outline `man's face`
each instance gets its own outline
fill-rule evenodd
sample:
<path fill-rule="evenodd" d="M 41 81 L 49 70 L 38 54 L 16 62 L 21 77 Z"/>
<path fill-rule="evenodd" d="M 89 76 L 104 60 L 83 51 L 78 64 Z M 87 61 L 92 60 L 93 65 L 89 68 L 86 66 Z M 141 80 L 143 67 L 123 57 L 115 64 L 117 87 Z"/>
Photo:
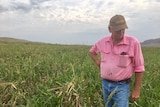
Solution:
<path fill-rule="evenodd" d="M 124 33 L 125 33 L 125 29 L 122 29 L 118 31 L 113 31 L 115 30 L 111 29 L 112 37 L 113 35 L 114 40 L 118 40 L 118 41 L 123 39 Z"/>

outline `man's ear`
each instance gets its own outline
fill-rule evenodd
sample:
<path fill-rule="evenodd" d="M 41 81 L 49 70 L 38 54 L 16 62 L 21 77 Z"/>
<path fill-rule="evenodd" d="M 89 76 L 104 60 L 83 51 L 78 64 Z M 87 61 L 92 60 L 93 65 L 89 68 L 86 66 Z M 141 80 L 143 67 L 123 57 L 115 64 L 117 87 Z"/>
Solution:
<path fill-rule="evenodd" d="M 109 27 L 108 25 L 108 29 L 110 33 L 112 32 L 111 29 L 110 25 Z"/>

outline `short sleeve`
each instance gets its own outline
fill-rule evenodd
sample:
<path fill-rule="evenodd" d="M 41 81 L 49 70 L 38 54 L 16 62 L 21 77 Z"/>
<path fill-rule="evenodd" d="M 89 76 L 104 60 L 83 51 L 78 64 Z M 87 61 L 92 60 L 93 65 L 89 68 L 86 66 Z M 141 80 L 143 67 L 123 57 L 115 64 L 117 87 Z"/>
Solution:
<path fill-rule="evenodd" d="M 134 71 L 137 72 L 141 72 L 145 71 L 144 62 L 144 60 L 141 47 L 141 45 L 140 44 L 137 40 L 134 45 Z"/>

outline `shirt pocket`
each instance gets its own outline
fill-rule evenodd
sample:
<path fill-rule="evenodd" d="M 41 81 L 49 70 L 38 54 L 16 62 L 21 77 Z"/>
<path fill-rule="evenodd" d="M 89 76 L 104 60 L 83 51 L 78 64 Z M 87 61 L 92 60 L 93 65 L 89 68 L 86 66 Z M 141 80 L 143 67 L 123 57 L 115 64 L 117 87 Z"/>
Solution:
<path fill-rule="evenodd" d="M 118 61 L 118 67 L 121 67 L 126 68 L 131 62 L 131 56 L 129 55 L 119 55 L 118 58 L 119 56 Z"/>

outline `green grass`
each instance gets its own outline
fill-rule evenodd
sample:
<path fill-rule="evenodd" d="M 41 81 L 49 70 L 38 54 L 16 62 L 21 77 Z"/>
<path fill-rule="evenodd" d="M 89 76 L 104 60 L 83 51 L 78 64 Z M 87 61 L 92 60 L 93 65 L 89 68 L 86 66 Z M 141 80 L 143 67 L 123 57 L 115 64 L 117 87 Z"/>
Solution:
<path fill-rule="evenodd" d="M 45 44 L 23 43 L 1 43 L 0 48 L 0 106 L 28 107 L 104 107 L 103 102 L 101 86 L 101 82 L 99 70 L 93 62 L 89 56 L 89 50 L 90 46 L 73 46 L 57 45 Z M 159 92 L 160 82 L 159 78 L 160 76 L 160 48 L 151 48 L 144 47 L 143 50 L 145 60 L 145 64 L 146 70 L 144 76 L 141 93 L 141 98 L 137 102 L 140 107 L 160 107 L 160 96 Z M 130 103 L 130 107 L 136 107 L 135 104 Z"/>

